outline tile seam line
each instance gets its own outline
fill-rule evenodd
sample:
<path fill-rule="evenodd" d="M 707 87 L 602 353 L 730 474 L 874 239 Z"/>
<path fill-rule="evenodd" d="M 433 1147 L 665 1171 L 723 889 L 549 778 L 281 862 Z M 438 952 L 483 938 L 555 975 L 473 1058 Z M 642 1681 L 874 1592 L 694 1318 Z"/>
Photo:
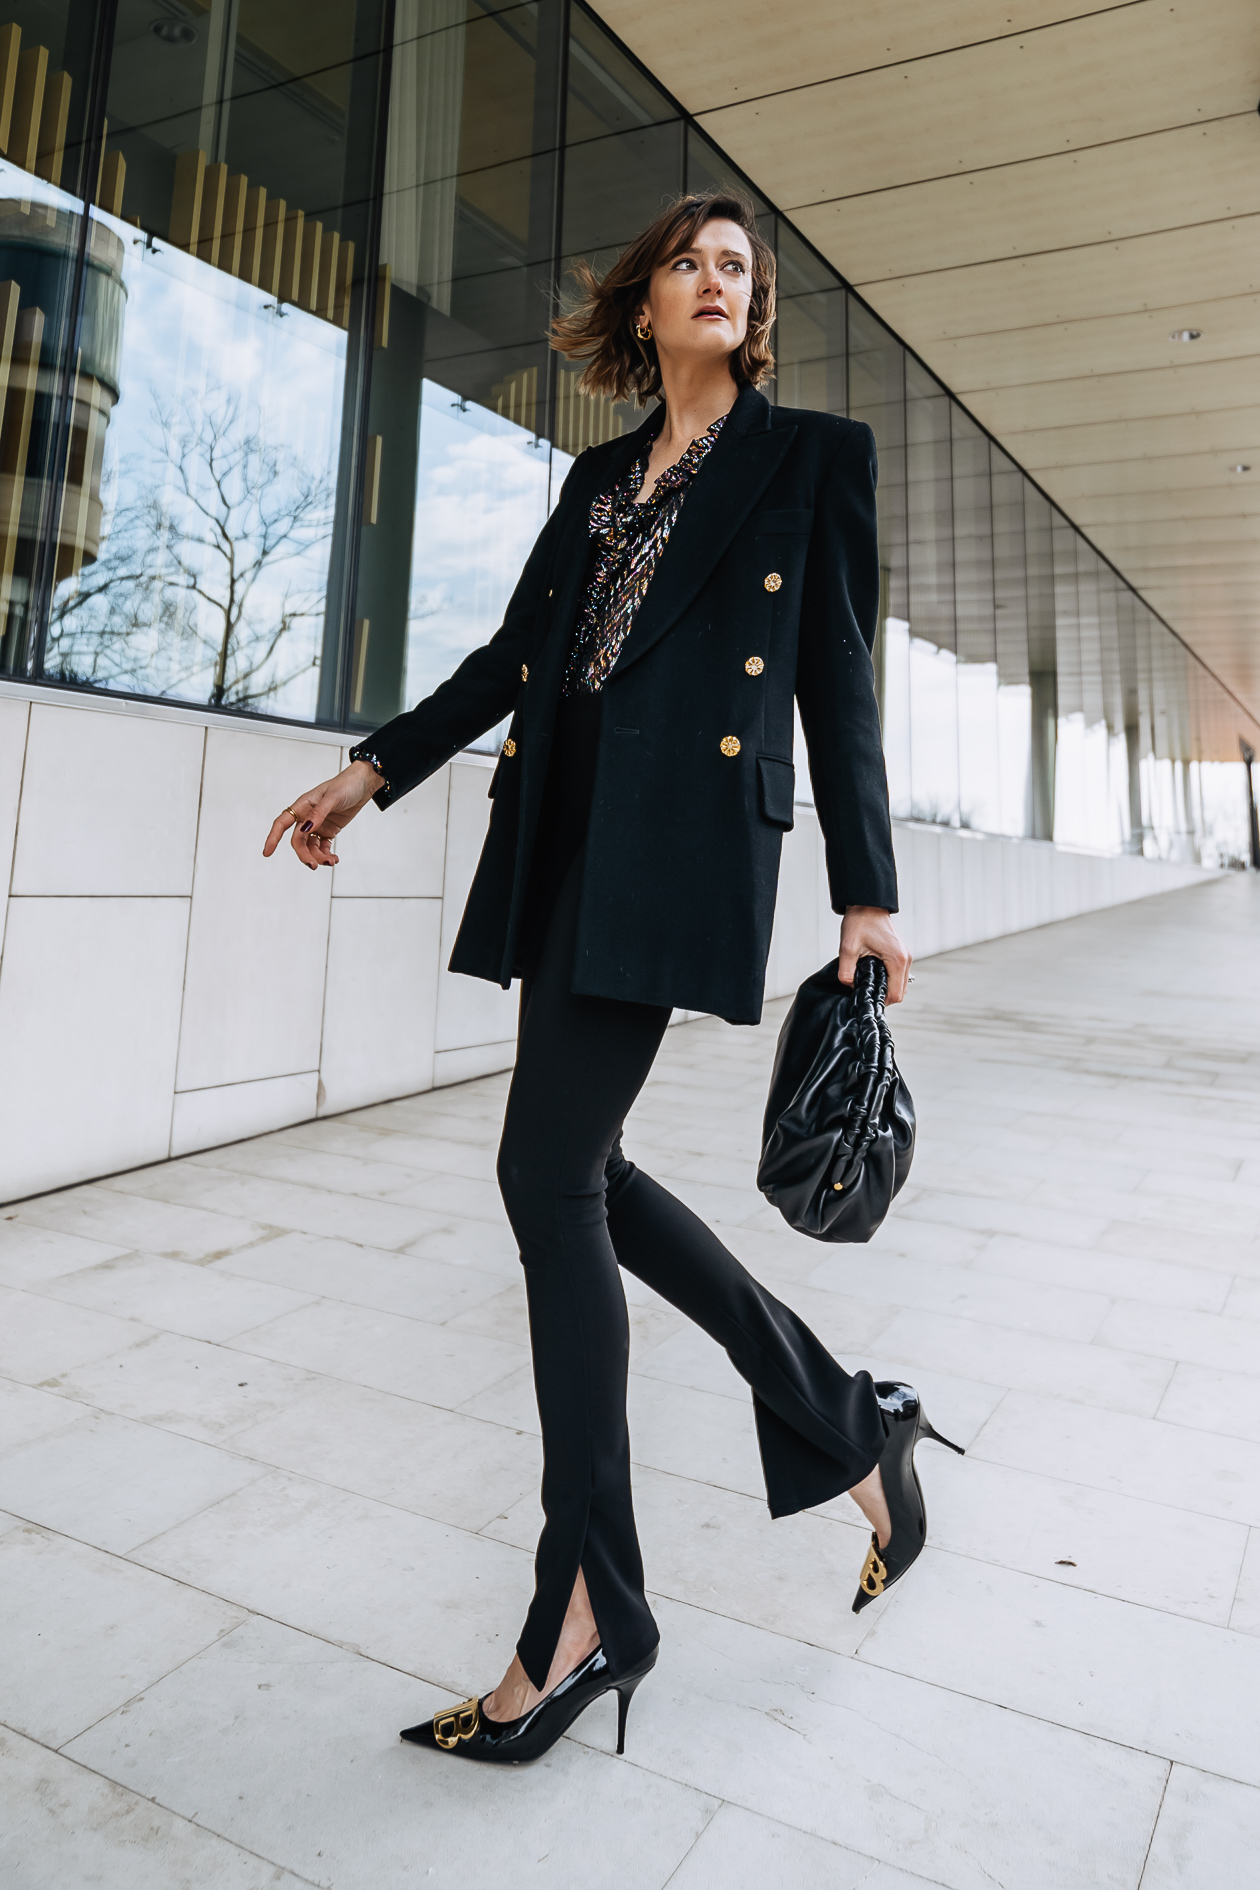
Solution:
<path fill-rule="evenodd" d="M 373 1665 L 449 1693 L 453 1690 L 440 1681 L 430 1679 L 425 1675 L 416 1674 L 376 1655 L 364 1654 L 358 1647 L 351 1648 L 330 1636 L 308 1628 L 299 1626 L 283 1618 L 232 1600 L 200 1586 L 184 1577 L 173 1575 L 164 1570 L 151 1568 L 148 1563 L 132 1562 L 133 1551 L 121 1556 L 117 1552 L 97 1550 L 95 1545 L 88 1545 L 97 1552 L 110 1555 L 112 1559 L 128 1563 L 208 1598 L 217 1601 L 222 1605 L 235 1608 L 243 1612 L 250 1618 L 265 1620 L 307 1638 L 336 1649 L 341 1653 L 351 1652 L 355 1658 L 367 1660 Z M 1161 1753 L 1156 1753 L 1107 1734 L 1091 1732 L 1065 1722 L 1048 1718 L 1043 1714 L 1030 1713 L 1021 1708 L 1009 1706 L 999 1701 L 990 1700 L 980 1695 L 967 1693 L 958 1687 L 917 1675 L 906 1674 L 899 1669 L 871 1660 L 865 1660 L 864 1665 L 876 1671 L 893 1674 L 916 1685 L 930 1687 L 933 1691 L 946 1694 L 954 1698 L 961 1698 L 1040 1724 L 1050 1725 L 1074 1738 L 1097 1742 L 1111 1746 L 1168 1764 L 1191 1762 L 1171 1759 Z M 865 1646 L 865 1637 L 857 1651 L 851 1654 L 845 1654 L 775 1628 L 768 1628 L 755 1624 L 738 1622 L 735 1617 L 723 1614 L 718 1610 L 690 1600 L 681 1601 L 659 1589 L 649 1587 L 648 1593 L 659 1600 L 723 1622 L 736 1621 L 737 1625 L 753 1626 L 757 1632 L 769 1635 L 789 1646 L 810 1648 L 838 1661 L 856 1661 L 861 1658 L 861 1646 Z M 43 1525 L 33 1525 L 72 1542 L 79 1539 L 71 1537 L 64 1537 L 64 1532 L 48 1529 Z M 639 1766 L 653 1776 L 672 1777 L 671 1774 L 654 1772 L 651 1767 Z M 499 1543 L 499 1546 L 506 1547 L 519 1554 L 527 1554 L 530 1552 L 515 1549 L 515 1545 Z M 1212 1771 L 1209 1775 L 1230 1780 L 1232 1775 Z M 1230 1781 L 1245 1785 L 1253 1782 L 1242 1777 Z M 221 1641 L 239 1629 L 230 1629 L 227 1634 L 219 1637 Z M 739 1805 L 741 1801 L 731 1798 L 722 1801 Z M 756 1811 L 757 1807 L 749 1805 L 741 1808 Z M 704 1796 L 713 1797 L 717 1794 L 703 1792 Z M 1207 1772 L 1208 1768 L 1200 1766 L 1196 1768 Z M 205 1651 L 217 1643 L 210 1643 Z M 691 1787 L 698 1792 L 703 1788 Z M 638 1763 L 627 1759 L 628 1763 Z M 938 1551 L 943 1554 L 948 1551 Z"/>
<path fill-rule="evenodd" d="M 669 1885 L 675 1882 L 678 1875 L 701 1841 L 727 1801 L 723 1798 L 716 1798 L 712 1809 L 702 1826 L 661 1885 L 661 1890 L 669 1890 Z"/>
<path fill-rule="evenodd" d="M 999 267 L 1009 263 L 1079 254 L 1094 249 L 1118 248 L 1122 245 L 1150 241 L 1154 238 L 1226 225 L 1253 222 L 1260 217 L 1260 211 L 1250 211 L 1202 219 L 1119 237 L 1110 236 L 1076 244 L 1053 245 L 1043 250 L 1023 252 L 1016 256 L 994 258 L 872 278 L 853 279 L 852 287 L 865 297 L 870 289 L 894 283 L 922 280 L 929 277 L 959 276 L 981 269 Z M 1235 291 L 1240 295 L 1256 292 L 1252 289 Z"/>
<path fill-rule="evenodd" d="M 1008 33 L 997 34 L 901 59 L 887 61 L 768 92 L 735 99 L 723 104 L 697 108 L 685 107 L 696 121 L 769 100 L 793 96 L 826 85 L 841 84 L 880 72 L 900 70 L 942 58 L 950 58 L 989 46 L 1029 38 L 1149 4 L 1149 0 L 1117 0 L 1113 3 Z"/>
<path fill-rule="evenodd" d="M 1256 1789 L 1255 1778 L 1238 1777 L 1150 1747 L 1144 1746 L 1040 1713 L 1034 1713 L 982 1694 L 967 1692 L 962 1688 L 908 1673 L 904 1669 L 866 1657 L 860 1652 L 847 1658 L 862 1661 L 867 1668 L 948 1693 L 951 1697 L 965 1699 L 1043 1725 L 1049 1726 L 1078 1738 L 1098 1742 L 1149 1760 L 1161 1766 L 1181 1765 L 1209 1776 Z"/>
<path fill-rule="evenodd" d="M 784 215 L 793 216 L 800 211 L 859 201 L 904 190 L 913 190 L 944 182 L 1021 168 L 1030 165 L 1075 157 L 1085 153 L 1110 149 L 1152 138 L 1170 136 L 1205 126 L 1249 119 L 1256 114 L 1250 110 L 1217 114 L 1211 117 L 1165 125 L 1115 138 L 1002 160 L 998 162 L 945 173 L 938 173 L 859 191 L 784 206 Z"/>
<path fill-rule="evenodd" d="M 143 1544 L 125 1552 L 101 1548 L 98 1544 L 86 1541 L 54 1526 L 19 1517 L 18 1520 L 48 1536 L 86 1548 L 91 1552 L 105 1556 L 112 1561 L 137 1569 L 242 1613 L 247 1619 L 254 1618 L 265 1620 L 343 1652 L 349 1651 L 373 1664 L 437 1687 L 443 1691 L 451 1691 L 441 1682 L 412 1672 L 374 1654 L 364 1654 L 358 1646 L 351 1647 L 329 1635 L 237 1600 L 167 1570 L 136 1559 Z M 790 1633 L 782 1629 L 767 1627 L 760 1623 L 744 1621 L 742 1617 L 732 1615 L 689 1598 L 673 1595 L 666 1590 L 649 1585 L 648 1592 L 660 1600 L 719 1620 L 753 1628 L 757 1632 L 769 1634 L 794 1646 L 803 1646 L 838 1660 L 855 1661 L 863 1657 L 862 1651 L 880 1623 L 872 1622 L 856 1648 L 852 1652 L 846 1653 L 800 1635 Z M 1013 1712 L 1019 1716 L 1059 1726 L 1082 1737 L 1102 1739 L 1106 1743 L 1141 1752 L 1148 1752 L 1146 1748 L 1136 1747 L 1105 1734 L 1089 1733 L 1060 1721 L 1048 1720 L 1045 1715 L 1028 1713 L 1021 1708 L 1009 1707 L 998 1701 L 987 1700 L 984 1696 L 966 1693 L 963 1689 L 940 1681 L 930 1680 L 916 1674 L 906 1674 L 900 1669 L 872 1660 L 866 1663 L 881 1671 L 895 1673 L 918 1684 L 926 1685 L 955 1696 L 979 1700 L 1000 1710 Z M 1091 1590 L 1083 1590 L 1072 1584 L 1057 1581 L 1052 1584 L 1069 1592 L 1078 1593 L 1123 1607 L 1139 1608 L 1148 1613 L 1164 1614 L 1175 1621 L 1188 1621 L 1211 1632 L 1239 1635 L 1244 1640 L 1251 1638 L 1241 1634 L 1241 1630 L 1224 1628 L 1167 1610 L 1154 1609 L 1148 1604 L 1137 1603 Z M 241 1621 L 196 1650 L 168 1671 L 174 1673 L 246 1625 L 246 1621 Z M 457 1525 L 444 1523 L 437 1526 L 451 1529 L 473 1540 L 491 1541 L 515 1554 L 528 1556 L 531 1552 L 497 1538 L 483 1538 L 476 1532 L 466 1530 Z M 1049 1580 L 1052 1578 L 1028 1575 L 1026 1571 L 1014 1569 L 1006 1570 L 1003 1564 L 979 1564 L 985 1567 L 997 1566 L 1013 1574 L 1022 1575 L 1029 1580 Z M 960 1552 L 937 1548 L 933 1553 L 951 1556 L 954 1560 L 978 1561 Z M 124 1706 L 159 1682 L 154 1680 L 119 1704 Z M 92 1723 L 94 1727 L 121 1709 L 116 1706 Z M 86 1727 L 71 1736 L 65 1743 L 69 1744 L 92 1728 Z M 217 1507 L 219 1503 L 211 1503 L 198 1513 L 198 1517 Z M 164 1531 L 149 1539 L 149 1543 L 156 1542 L 169 1531 Z M 418 1516 L 418 1511 L 394 1511 L 403 1515 Z M 1147 1755 L 1167 1759 L 1165 1754 L 1151 1753 Z M 419 1516 L 420 1520 L 432 1522 L 436 1519 Z M 359 1500 L 375 1502 L 379 1499 L 361 1498 Z M 223 1497 L 218 1502 L 229 1501 L 230 1497 Z M 1169 1763 L 1188 1762 L 1168 1759 Z M 395 1508 L 391 1505 L 382 1503 L 382 1507 Z M 1228 1778 L 1229 1774 L 1212 1774 Z M 1238 1783 L 1250 1782 L 1239 1778 Z M 177 1523 L 172 1528 L 185 1526 Z M 315 1482 L 314 1478 L 302 1480 Z"/>
<path fill-rule="evenodd" d="M 992 339 L 1015 334 L 1034 334 L 1047 329 L 1061 330 L 1087 324 L 1131 320 L 1135 314 L 1152 315 L 1174 312 L 1187 306 L 1184 300 L 1120 313 L 1064 317 L 1058 320 L 1008 325 L 995 329 L 974 331 L 944 338 L 945 342 Z M 1196 299 L 1195 308 L 1214 308 L 1226 303 L 1260 300 L 1260 293 L 1256 290 L 1243 290 L 1224 295 Z"/>
<path fill-rule="evenodd" d="M 961 389 L 970 401 L 989 397 L 996 398 L 1030 389 L 1063 389 L 1073 385 L 1095 389 L 1104 388 L 1107 384 L 1147 375 L 1199 375 L 1227 366 L 1234 368 L 1260 362 L 1260 347 L 1248 353 L 1216 357 L 1193 362 L 1107 369 L 1091 374 L 1076 373 L 1042 380 L 1023 380 Z M 1183 417 L 1187 412 L 1196 415 L 1238 410 L 1236 400 L 1222 407 L 1193 403 L 1186 407 L 1141 416 L 1130 414 L 1118 416 L 1120 424 L 1130 424 L 1136 419 L 1156 420 Z M 1090 424 L 1115 424 L 1104 420 L 1096 420 Z"/>
<path fill-rule="evenodd" d="M 1037 1725 L 1048 1726 L 1072 1739 L 1109 1747 L 1122 1752 L 1127 1752 L 1166 1768 L 1181 1765 L 1202 1772 L 1207 1776 L 1255 1789 L 1253 1781 L 1212 1770 L 1205 1766 L 1194 1766 L 1190 1760 L 1170 1759 L 1165 1755 L 1114 1737 L 1108 1734 L 1084 1730 L 1080 1727 L 976 1694 L 966 1693 L 962 1689 L 916 1674 L 909 1674 L 900 1669 L 864 1659 L 861 1665 L 868 1671 L 889 1675 L 913 1685 L 926 1688 L 955 1700 L 961 1699 L 999 1713 Z M 627 1753 L 622 1761 L 653 1777 L 664 1778 L 678 1783 L 673 1774 L 653 1767 Z M 759 1816 L 767 1816 L 760 1806 L 732 1795 L 722 1801 L 741 1809 Z M 773 1629 L 762 1629 L 758 1631 L 771 1635 L 792 1647 L 813 1646 Z M 838 1661 L 857 1663 L 861 1658 L 860 1654 L 839 1654 L 827 1649 L 820 1650 Z M 679 1604 L 696 1613 L 711 1615 L 720 1620 L 729 1619 L 693 1603 Z M 801 1825 L 792 1827 L 828 1842 L 834 1842 L 815 1829 Z M 822 1702 L 827 1707 L 842 1704 L 825 1697 Z M 878 1859 L 892 1868 L 898 1867 L 893 1859 Z M 660 1597 L 667 1601 L 671 1597 Z M 861 1851 L 859 1855 L 869 1855 Z M 585 1744 L 579 1740 L 574 1743 Z"/>
<path fill-rule="evenodd" d="M 1164 1805 L 1173 1767 L 1176 1761 L 1170 1761 L 1154 1819 L 1152 1823 L 1150 1837 L 1148 1841 L 1136 1890 L 1140 1890 L 1145 1880 L 1150 1858 Z"/>
<path fill-rule="evenodd" d="M 231 1501 L 269 1476 L 291 1477 L 311 1486 L 345 1495 L 390 1511 L 395 1514 L 427 1521 L 438 1527 L 452 1530 L 472 1539 L 490 1542 L 527 1554 L 531 1552 L 500 1536 L 491 1536 L 486 1533 L 493 1522 L 500 1520 L 504 1512 L 492 1517 L 480 1527 L 470 1527 L 433 1514 L 428 1511 L 409 1508 L 390 1498 L 372 1495 L 346 1484 L 335 1482 L 306 1470 L 295 1470 L 289 1466 L 250 1455 L 241 1449 L 233 1448 L 231 1435 L 216 1444 L 204 1439 L 188 1438 L 187 1433 L 170 1430 L 147 1419 L 133 1418 L 86 1403 L 83 1407 L 88 1414 L 112 1418 L 124 1423 L 133 1423 L 166 1436 L 178 1437 L 185 1441 L 200 1443 L 258 1471 L 258 1475 L 197 1511 L 193 1516 L 171 1524 L 124 1551 L 104 1550 L 99 1544 L 60 1530 L 54 1532 L 100 1553 L 115 1555 L 126 1561 L 139 1556 L 140 1552 L 173 1531 L 183 1527 L 224 1503 Z M 1157 1607 L 1154 1603 L 1142 1602 L 1101 1589 L 1084 1587 L 1056 1576 L 1051 1572 L 1037 1573 L 1000 1559 L 996 1561 L 988 1560 L 964 1549 L 952 1549 L 932 1544 L 935 1553 L 984 1567 L 997 1567 L 1030 1580 L 1045 1581 L 1057 1587 L 1159 1614 L 1168 1615 L 1175 1619 L 1192 1621 L 1201 1626 L 1228 1632 L 1239 1632 L 1229 1628 L 1228 1620 L 1223 1623 L 1204 1621 L 1201 1617 L 1185 1614 L 1175 1609 Z M 1189 1509 L 1177 1504 L 1158 1502 L 1146 1497 L 1131 1496 L 1125 1491 L 1117 1492 L 1050 1473 L 1029 1469 L 1024 1466 L 980 1456 L 976 1459 L 997 1469 L 1011 1471 L 1017 1475 L 1073 1489 L 1087 1489 L 1097 1494 L 1120 1495 L 1127 1501 L 1138 1502 L 1152 1510 L 1166 1510 L 1176 1515 L 1199 1519 L 1205 1517 L 1232 1529 L 1241 1529 L 1244 1535 L 1243 1554 L 1245 1558 L 1248 1533 L 1258 1525 L 1209 1512 Z M 632 1454 L 632 1461 L 636 1468 L 667 1479 L 673 1484 L 687 1484 L 700 1490 L 713 1489 L 759 1507 L 764 1499 L 733 1486 L 648 1463 Z M 422 1399 L 406 1398 L 406 1394 L 388 1393 L 384 1395 L 404 1397 L 407 1403 L 489 1425 L 505 1433 L 538 1437 L 534 1432 L 521 1433 L 514 1425 L 449 1406 L 427 1405 Z M 856 1528 L 860 1534 L 862 1525 L 837 1517 L 820 1515 L 818 1521 L 840 1528 Z M 8 1512 L 34 1528 L 52 1528 L 33 1516 L 23 1516 L 17 1509 Z M 244 1607 L 248 1604 L 230 1601 L 227 1597 L 218 1596 L 228 1605 Z M 332 1379 L 333 1383 L 358 1385 L 356 1380 Z M 313 1388 L 301 1395 L 293 1403 L 301 1403 L 304 1396 L 315 1396 Z M 669 1599 L 695 1605 L 680 1596 L 668 1595 Z M 311 1376 L 328 1380 L 331 1374 L 315 1372 Z M 1012 1388 L 1004 1389 L 999 1405 L 1009 1396 Z M 264 1355 L 246 1353 L 238 1355 L 246 1358 L 257 1358 Z M 70 1404 L 78 1404 L 84 1401 L 72 1398 L 66 1400 Z M 1192 1428 L 1173 1424 L 1172 1429 L 1185 1430 Z M 371 1391 L 377 1389 L 368 1385 L 356 1388 Z M 975 1452 L 974 1441 L 967 1451 Z M 26 1446 L 16 1446 L 15 1450 L 13 1454 Z M 138 1566 L 149 1567 L 147 1563 L 139 1562 Z M 868 1632 L 879 1624 L 871 1623 Z M 221 1349 L 232 1350 L 226 1343 Z M 1162 1422 L 1152 1417 L 1148 1422 Z M 1241 1580 L 1241 1560 L 1238 1580 Z M 268 1420 L 260 1419 L 251 1422 L 264 1422 Z M 166 1574 L 161 1569 L 154 1573 Z M 34 1445 L 41 1439 L 32 1439 Z M 744 1402 L 731 1398 L 731 1402 Z M 82 1421 L 76 1418 L 70 1423 Z"/>
<path fill-rule="evenodd" d="M 0 1724 L 14 1736 L 71 1765 L 88 1776 L 97 1778 L 110 1787 L 121 1791 L 141 1806 L 155 1806 L 196 1832 L 215 1837 L 243 1856 L 254 1858 L 266 1868 L 283 1871 L 299 1883 L 310 1886 L 310 1890 L 327 1890 L 323 1886 L 289 1866 L 272 1859 L 155 1798 L 147 1797 L 119 1780 L 89 1764 L 83 1759 L 26 1732 L 6 1721 L 0 1719 Z M 97 1720 L 72 1737 L 78 1738 L 95 1729 L 104 1720 Z M 127 1700 L 122 1703 L 123 1708 L 131 1702 Z"/>

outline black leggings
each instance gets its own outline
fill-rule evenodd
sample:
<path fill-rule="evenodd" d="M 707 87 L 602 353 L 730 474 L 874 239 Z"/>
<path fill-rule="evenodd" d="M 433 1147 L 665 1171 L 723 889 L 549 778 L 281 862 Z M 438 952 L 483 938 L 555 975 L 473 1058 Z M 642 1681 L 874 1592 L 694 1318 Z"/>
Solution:
<path fill-rule="evenodd" d="M 878 1461 L 884 1434 L 870 1375 L 848 1376 L 795 1314 L 760 1286 L 695 1215 L 623 1156 L 621 1127 L 650 1070 L 670 1017 L 668 1009 L 575 995 L 570 991 L 582 866 L 580 853 L 559 891 L 534 972 L 523 983 L 518 1051 L 498 1161 L 498 1179 L 525 1271 L 536 1390 L 544 1445 L 542 1499 L 545 1521 L 536 1557 L 536 1589 L 516 1651 L 533 1685 L 544 1687 L 579 1568 L 583 1571 L 596 1623 L 613 1674 L 626 1671 L 656 1646 L 658 1631 L 644 1593 L 644 1573 L 633 1516 L 626 1408 L 629 1330 L 619 1265 L 642 1280 L 716 1339 L 751 1387 L 770 1512 L 777 1517 L 823 1503 L 862 1480 Z"/>

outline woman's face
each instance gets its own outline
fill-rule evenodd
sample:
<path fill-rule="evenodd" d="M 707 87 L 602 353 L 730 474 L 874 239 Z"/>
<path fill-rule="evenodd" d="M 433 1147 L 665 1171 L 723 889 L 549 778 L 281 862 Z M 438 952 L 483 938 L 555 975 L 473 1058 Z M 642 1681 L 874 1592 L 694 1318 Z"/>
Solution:
<path fill-rule="evenodd" d="M 752 282 L 752 254 L 748 237 L 739 225 L 726 219 L 712 219 L 699 228 L 690 246 L 654 269 L 646 297 L 636 319 L 645 326 L 649 320 L 660 354 L 680 361 L 729 356 L 742 344 L 746 333 Z"/>

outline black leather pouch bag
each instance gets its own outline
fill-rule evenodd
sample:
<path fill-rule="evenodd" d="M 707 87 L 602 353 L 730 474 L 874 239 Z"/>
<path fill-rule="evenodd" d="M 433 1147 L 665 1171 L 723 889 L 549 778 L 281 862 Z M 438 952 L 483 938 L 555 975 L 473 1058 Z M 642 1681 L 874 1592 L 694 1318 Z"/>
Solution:
<path fill-rule="evenodd" d="M 839 984 L 835 959 L 801 985 L 781 1029 L 765 1116 L 757 1185 L 795 1230 L 831 1242 L 869 1242 L 909 1173 L 915 1138 L 915 1114 L 910 1094 L 895 1064 L 893 1045 L 885 1014 L 887 971 L 881 960 L 866 956 L 859 960 L 852 989 Z"/>

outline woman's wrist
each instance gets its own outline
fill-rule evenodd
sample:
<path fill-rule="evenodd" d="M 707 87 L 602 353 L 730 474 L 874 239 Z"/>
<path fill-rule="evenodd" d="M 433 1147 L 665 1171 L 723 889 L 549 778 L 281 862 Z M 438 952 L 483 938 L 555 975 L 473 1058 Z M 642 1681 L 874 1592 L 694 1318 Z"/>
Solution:
<path fill-rule="evenodd" d="M 372 794 L 388 787 L 388 780 L 375 755 L 364 747 L 360 746 L 351 749 L 349 753 L 349 762 L 351 767 L 361 770 Z"/>

